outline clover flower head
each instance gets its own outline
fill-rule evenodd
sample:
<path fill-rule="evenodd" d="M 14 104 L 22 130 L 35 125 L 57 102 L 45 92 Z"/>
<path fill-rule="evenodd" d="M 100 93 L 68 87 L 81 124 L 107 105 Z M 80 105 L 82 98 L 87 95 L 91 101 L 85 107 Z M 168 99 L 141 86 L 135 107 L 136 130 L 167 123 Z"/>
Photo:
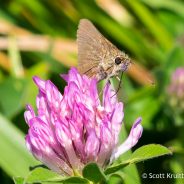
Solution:
<path fill-rule="evenodd" d="M 74 175 L 76 171 L 80 174 L 85 164 L 91 162 L 96 162 L 100 167 L 105 167 L 109 161 L 111 162 L 119 157 L 123 153 L 128 150 L 136 144 L 141 136 L 142 133 L 141 118 L 137 119 L 131 129 L 130 134 L 125 142 L 118 147 L 118 137 L 121 127 L 124 114 L 123 113 L 123 103 L 118 102 L 114 91 L 111 87 L 110 83 L 106 84 L 103 91 L 103 97 L 102 102 L 100 101 L 97 88 L 97 80 L 89 78 L 84 75 L 80 75 L 75 68 L 71 68 L 67 75 L 60 75 L 66 80 L 67 85 L 64 89 L 64 94 L 62 95 L 54 84 L 49 80 L 45 81 L 36 76 L 33 79 L 39 90 L 36 101 L 37 113 L 34 112 L 33 108 L 28 104 L 25 113 L 25 119 L 29 127 L 28 133 L 26 136 L 26 143 L 27 147 L 34 157 L 39 160 L 51 169 L 60 174 L 70 175 Z"/>

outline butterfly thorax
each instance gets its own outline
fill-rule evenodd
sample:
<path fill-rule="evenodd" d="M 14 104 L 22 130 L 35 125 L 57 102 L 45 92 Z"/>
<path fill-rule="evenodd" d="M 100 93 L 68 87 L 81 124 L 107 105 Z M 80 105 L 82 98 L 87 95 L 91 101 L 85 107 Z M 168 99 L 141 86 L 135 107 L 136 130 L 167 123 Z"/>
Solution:
<path fill-rule="evenodd" d="M 130 65 L 130 60 L 127 55 L 126 55 L 120 51 L 115 55 L 114 55 L 111 53 L 110 57 L 109 54 L 106 58 L 105 55 L 99 63 L 99 65 L 96 69 L 96 77 L 98 81 L 105 79 L 108 79 L 112 77 L 117 76 L 121 73 L 119 72 L 123 72 L 127 70 L 129 65 Z"/>

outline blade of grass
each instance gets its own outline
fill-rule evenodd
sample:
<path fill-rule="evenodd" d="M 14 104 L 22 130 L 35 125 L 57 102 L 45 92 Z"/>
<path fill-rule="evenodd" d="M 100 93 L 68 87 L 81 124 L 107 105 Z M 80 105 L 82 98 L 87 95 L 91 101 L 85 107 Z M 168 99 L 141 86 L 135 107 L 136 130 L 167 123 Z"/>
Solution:
<path fill-rule="evenodd" d="M 126 0 L 126 1 L 131 9 L 132 9 L 139 18 L 147 27 L 152 34 L 157 40 L 164 50 L 165 48 L 166 52 L 168 50 L 172 47 L 172 38 L 170 34 L 160 23 L 157 19 L 156 16 L 154 16 L 150 10 L 139 1 L 136 0 L 132 2 L 131 0 Z"/>
<path fill-rule="evenodd" d="M 12 76 L 14 76 L 18 78 L 20 78 L 24 76 L 24 70 L 22 64 L 21 59 L 18 48 L 17 47 L 16 41 L 15 37 L 11 36 L 9 38 L 9 42 L 8 53 L 10 58 L 11 66 L 11 70 Z"/>
<path fill-rule="evenodd" d="M 0 133 L 1 137 L 0 142 L 0 167 L 4 170 L 11 176 L 20 176 L 22 177 L 27 175 L 29 171 L 29 166 L 34 165 L 39 163 L 30 155 L 25 146 L 24 136 L 22 132 L 18 129 L 2 115 L 0 113 Z"/>
<path fill-rule="evenodd" d="M 153 8 L 164 8 L 174 12 L 179 15 L 183 18 L 184 18 L 184 6 L 182 1 L 174 0 L 175 1 L 171 0 L 164 1 L 156 0 L 140 0 L 149 6 Z"/>

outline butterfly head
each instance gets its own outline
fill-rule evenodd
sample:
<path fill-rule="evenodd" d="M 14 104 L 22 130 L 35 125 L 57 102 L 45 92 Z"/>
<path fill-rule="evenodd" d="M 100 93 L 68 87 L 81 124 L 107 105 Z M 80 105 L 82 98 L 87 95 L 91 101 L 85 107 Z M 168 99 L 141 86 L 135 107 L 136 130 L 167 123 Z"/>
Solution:
<path fill-rule="evenodd" d="M 114 65 L 115 69 L 117 72 L 122 71 L 126 71 L 128 68 L 131 62 L 131 61 L 127 55 L 123 53 L 120 54 L 115 56 L 114 61 Z"/>

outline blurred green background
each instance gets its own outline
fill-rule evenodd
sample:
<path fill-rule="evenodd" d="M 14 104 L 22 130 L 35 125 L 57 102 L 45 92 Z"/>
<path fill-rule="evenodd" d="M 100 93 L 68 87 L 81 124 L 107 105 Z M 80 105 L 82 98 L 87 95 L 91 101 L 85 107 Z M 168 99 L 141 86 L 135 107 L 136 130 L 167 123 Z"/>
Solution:
<path fill-rule="evenodd" d="M 60 78 L 59 73 L 66 73 L 70 66 L 77 66 L 77 55 L 76 34 L 78 23 L 81 18 L 87 18 L 92 21 L 99 30 L 112 42 L 120 49 L 126 52 L 134 61 L 135 65 L 123 76 L 122 87 L 118 94 L 120 99 L 123 100 L 125 107 L 125 122 L 127 130 L 129 130 L 134 120 L 140 115 L 143 119 L 144 132 L 141 139 L 136 148 L 142 145 L 150 143 L 159 143 L 171 148 L 173 151 L 173 155 L 159 158 L 141 163 L 137 165 L 136 177 L 138 178 L 135 182 L 130 173 L 122 171 L 122 175 L 124 178 L 124 183 L 169 183 L 180 184 L 184 183 L 184 179 L 145 179 L 141 178 L 142 173 L 184 173 L 184 110 L 171 106 L 167 90 L 172 72 L 178 67 L 184 66 L 184 0 L 178 0 L 79 0 L 33 0 L 29 1 L 21 0 L 0 0 L 0 183 L 5 184 L 13 183 L 12 176 L 24 176 L 29 172 L 29 167 L 39 163 L 30 155 L 25 147 L 24 138 L 28 128 L 25 123 L 23 115 L 26 103 L 31 103 L 35 108 L 35 98 L 38 90 L 31 80 L 34 74 L 46 79 L 50 78 L 58 87 L 62 92 L 65 84 Z M 119 178 L 111 178 L 111 183 L 123 183 Z M 153 86 L 147 81 L 148 77 L 156 82 Z"/>

